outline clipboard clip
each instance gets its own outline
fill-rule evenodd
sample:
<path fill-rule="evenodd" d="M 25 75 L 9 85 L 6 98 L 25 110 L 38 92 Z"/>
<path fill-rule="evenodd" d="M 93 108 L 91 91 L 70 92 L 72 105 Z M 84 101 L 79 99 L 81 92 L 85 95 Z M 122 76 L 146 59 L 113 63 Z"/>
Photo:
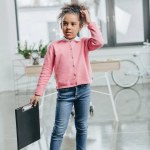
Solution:
<path fill-rule="evenodd" d="M 33 105 L 32 104 L 28 104 L 22 107 L 22 111 L 24 112 L 28 110 L 33 108 Z"/>

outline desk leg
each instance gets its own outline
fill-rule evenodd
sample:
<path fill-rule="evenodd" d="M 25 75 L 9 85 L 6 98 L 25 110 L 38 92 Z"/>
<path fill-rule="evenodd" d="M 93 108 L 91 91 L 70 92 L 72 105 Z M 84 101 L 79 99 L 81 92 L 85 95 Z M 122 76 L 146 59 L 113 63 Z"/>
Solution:
<path fill-rule="evenodd" d="M 108 72 L 105 72 L 105 76 L 107 84 L 110 97 L 110 98 L 112 105 L 115 118 L 117 122 L 119 121 L 118 116 L 116 109 L 116 107 L 114 101 L 112 92 L 110 84 L 108 77 Z"/>

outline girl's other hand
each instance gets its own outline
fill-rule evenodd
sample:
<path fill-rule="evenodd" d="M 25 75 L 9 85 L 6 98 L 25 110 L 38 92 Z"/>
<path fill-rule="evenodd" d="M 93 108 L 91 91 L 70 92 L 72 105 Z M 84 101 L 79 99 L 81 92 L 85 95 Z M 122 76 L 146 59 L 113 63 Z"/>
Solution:
<path fill-rule="evenodd" d="M 30 103 L 34 106 L 36 106 L 39 101 L 40 97 L 40 96 L 35 95 L 30 99 Z"/>
<path fill-rule="evenodd" d="M 90 15 L 88 11 L 89 10 L 82 10 L 80 11 L 81 13 L 82 18 L 83 17 L 86 24 L 88 25 L 91 21 Z"/>

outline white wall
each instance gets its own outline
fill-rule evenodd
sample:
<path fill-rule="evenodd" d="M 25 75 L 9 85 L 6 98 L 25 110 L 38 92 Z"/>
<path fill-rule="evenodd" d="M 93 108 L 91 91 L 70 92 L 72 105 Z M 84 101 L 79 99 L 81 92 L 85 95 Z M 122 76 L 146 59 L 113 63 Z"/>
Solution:
<path fill-rule="evenodd" d="M 15 15 L 15 13 L 14 0 L 1 0 L 0 3 L 0 41 L 0 91 L 13 90 L 13 78 L 12 63 L 12 59 L 14 51 L 14 50 L 16 47 L 17 40 L 16 33 Z"/>

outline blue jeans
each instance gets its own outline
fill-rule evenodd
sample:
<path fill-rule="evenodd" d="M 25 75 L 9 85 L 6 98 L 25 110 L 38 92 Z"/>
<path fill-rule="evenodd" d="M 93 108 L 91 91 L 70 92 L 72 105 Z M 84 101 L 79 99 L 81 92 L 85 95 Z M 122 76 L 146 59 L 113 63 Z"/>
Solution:
<path fill-rule="evenodd" d="M 58 90 L 57 101 L 56 108 L 55 121 L 51 138 L 50 150 L 60 150 L 61 145 L 63 137 L 64 134 L 67 128 L 69 120 L 73 105 L 74 105 L 75 113 L 75 118 L 76 138 L 76 150 L 86 150 L 87 131 L 88 125 L 88 119 L 90 103 L 90 92 L 91 94 L 90 85 L 88 84 L 82 84 L 84 85 L 79 85 L 75 87 L 73 87 L 61 89 Z"/>

